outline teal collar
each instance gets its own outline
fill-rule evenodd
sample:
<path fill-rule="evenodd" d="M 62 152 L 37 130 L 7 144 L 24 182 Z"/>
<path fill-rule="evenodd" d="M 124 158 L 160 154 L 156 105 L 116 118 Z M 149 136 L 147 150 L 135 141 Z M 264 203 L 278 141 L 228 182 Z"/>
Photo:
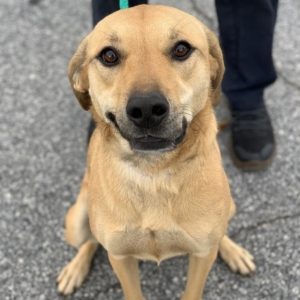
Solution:
<path fill-rule="evenodd" d="M 124 9 L 129 8 L 129 3 L 128 2 L 130 1 L 126 0 L 119 0 L 119 5 L 120 9 Z"/>

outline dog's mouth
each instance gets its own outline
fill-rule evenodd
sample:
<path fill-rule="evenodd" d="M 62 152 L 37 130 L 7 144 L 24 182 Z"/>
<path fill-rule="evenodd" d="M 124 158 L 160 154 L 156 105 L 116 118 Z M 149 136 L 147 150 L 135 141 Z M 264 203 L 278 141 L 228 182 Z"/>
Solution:
<path fill-rule="evenodd" d="M 175 149 L 177 145 L 181 143 L 183 141 L 186 131 L 186 121 L 185 121 L 182 128 L 182 131 L 178 137 L 173 140 L 159 137 L 156 137 L 151 135 L 147 135 L 143 137 L 130 139 L 129 142 L 132 149 L 138 151 L 145 152 L 150 151 L 154 151 L 165 152 L 170 151 Z"/>
<path fill-rule="evenodd" d="M 166 138 L 146 131 L 142 134 L 137 136 L 131 136 L 121 129 L 117 121 L 116 120 L 115 116 L 110 115 L 108 117 L 115 127 L 119 132 L 122 137 L 128 141 L 132 150 L 140 152 L 166 152 L 174 150 L 183 140 L 185 136 L 187 128 L 187 120 L 183 117 L 182 124 L 182 128 L 180 133 L 174 138 Z"/>

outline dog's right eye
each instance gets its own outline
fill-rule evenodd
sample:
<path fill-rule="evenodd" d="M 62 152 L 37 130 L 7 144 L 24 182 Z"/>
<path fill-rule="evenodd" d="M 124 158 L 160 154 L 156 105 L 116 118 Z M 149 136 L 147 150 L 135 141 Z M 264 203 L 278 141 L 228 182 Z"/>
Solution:
<path fill-rule="evenodd" d="M 114 49 L 110 47 L 106 47 L 108 48 L 103 49 L 99 55 L 98 54 L 98 58 L 103 65 L 106 66 L 110 67 L 114 66 L 118 64 L 120 60 L 118 52 Z"/>
<path fill-rule="evenodd" d="M 194 49 L 193 48 L 190 44 L 184 41 L 179 41 L 174 47 L 171 54 L 173 59 L 177 60 L 178 61 L 182 61 L 186 60 L 190 56 Z"/>

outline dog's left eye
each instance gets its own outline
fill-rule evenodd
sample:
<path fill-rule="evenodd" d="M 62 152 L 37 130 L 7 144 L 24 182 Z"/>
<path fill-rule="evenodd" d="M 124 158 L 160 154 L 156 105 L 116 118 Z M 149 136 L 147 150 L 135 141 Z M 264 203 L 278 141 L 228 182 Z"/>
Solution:
<path fill-rule="evenodd" d="M 189 43 L 183 41 L 176 44 L 172 51 L 172 58 L 176 60 L 181 60 L 179 61 L 185 60 L 189 57 L 192 52 L 193 48 L 192 47 Z"/>
<path fill-rule="evenodd" d="M 109 47 L 104 49 L 103 49 L 99 55 L 98 58 L 101 62 L 103 65 L 108 66 L 114 66 L 118 64 L 119 62 L 119 55 L 117 51 L 114 49 Z"/>

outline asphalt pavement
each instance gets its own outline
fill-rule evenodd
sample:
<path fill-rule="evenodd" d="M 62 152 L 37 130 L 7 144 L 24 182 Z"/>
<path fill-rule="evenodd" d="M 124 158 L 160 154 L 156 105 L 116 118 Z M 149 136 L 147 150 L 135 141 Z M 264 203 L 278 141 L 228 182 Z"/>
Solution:
<path fill-rule="evenodd" d="M 80 41 L 91 28 L 90 2 L 81 0 L 52 1 L 48 0 L 32 1 L 35 5 L 29 5 L 29 1 L 0 0 L 0 43 L 1 47 L 0 64 L 0 188 L 0 300 L 64 300 L 56 291 L 55 279 L 60 269 L 73 257 L 75 250 L 68 246 L 63 239 L 63 220 L 66 211 L 77 195 L 85 164 L 86 139 L 89 114 L 81 110 L 72 93 L 67 80 L 66 69 L 68 60 Z M 266 91 L 266 100 L 275 130 L 278 145 L 275 161 L 267 171 L 256 173 L 244 173 L 233 166 L 228 152 L 229 132 L 225 131 L 220 134 L 220 142 L 224 163 L 239 212 L 230 225 L 230 233 L 236 241 L 244 245 L 255 257 L 258 272 L 250 277 L 244 277 L 231 273 L 222 261 L 218 260 L 209 276 L 205 291 L 205 300 L 300 300 L 300 74 L 300 0 L 281 0 L 275 37 L 274 54 L 279 80 Z M 186 279 L 187 258 L 181 257 L 163 262 L 159 267 L 152 263 L 141 263 L 142 287 L 147 300 L 178 300 Z M 82 287 L 67 299 L 82 300 L 105 300 L 122 299 L 121 288 L 109 265 L 105 251 L 99 249 L 90 275 Z M 205 0 L 170 1 L 164 0 L 155 2 L 176 6 L 195 15 L 217 32 L 217 24 L 213 1 Z M 226 115 L 225 104 L 219 110 L 220 115 Z"/>

